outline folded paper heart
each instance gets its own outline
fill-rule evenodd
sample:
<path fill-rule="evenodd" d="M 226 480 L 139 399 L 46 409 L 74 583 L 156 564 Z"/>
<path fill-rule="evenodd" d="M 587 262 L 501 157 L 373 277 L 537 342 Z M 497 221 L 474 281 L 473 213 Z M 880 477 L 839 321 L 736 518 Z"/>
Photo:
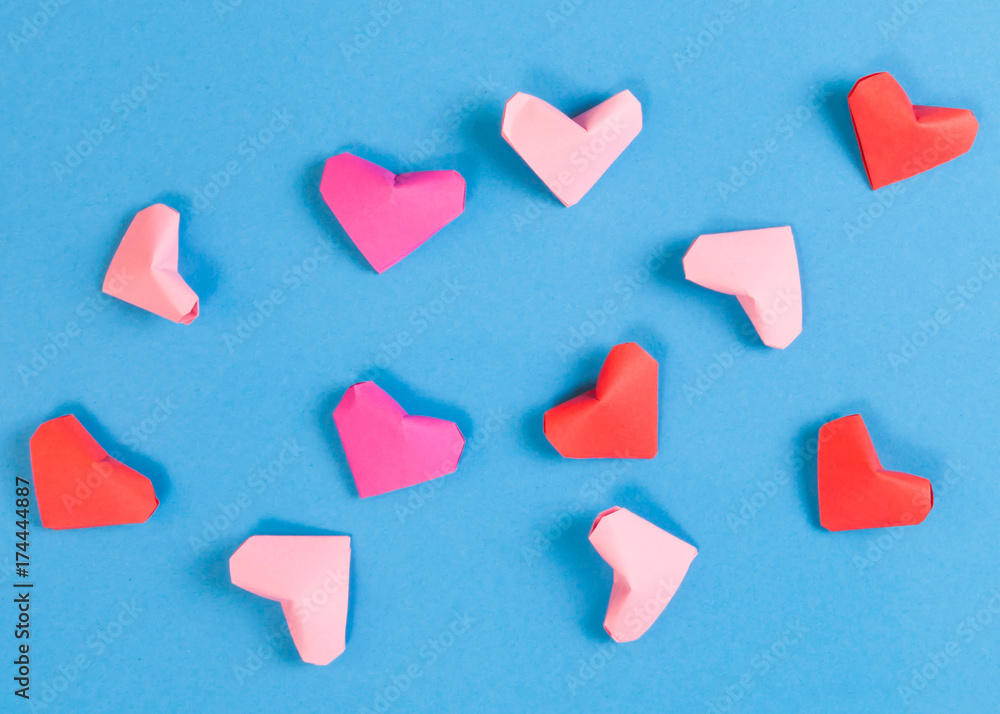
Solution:
<path fill-rule="evenodd" d="M 736 296 L 764 343 L 770 347 L 785 348 L 802 332 L 802 299 L 796 251 L 791 227 L 781 227 L 725 233 L 700 235 L 682 258 L 686 279 L 709 289 Z"/>
<path fill-rule="evenodd" d="M 645 633 L 666 607 L 679 587 L 698 552 L 695 547 L 677 538 L 624 508 L 614 507 L 598 515 L 590 531 L 589 540 L 601 556 L 614 570 L 614 579 L 604 625 L 605 629 L 615 642 L 629 642 L 637 639 Z"/>
<path fill-rule="evenodd" d="M 343 153 L 328 159 L 321 180 L 320 191 L 325 201 L 351 239 L 376 271 L 381 274 L 412 252 L 464 211 L 466 184 L 459 172 L 449 170 L 416 172 L 397 175 L 373 163 L 348 153 Z"/>
<path fill-rule="evenodd" d="M 642 112 L 640 102 L 626 89 L 574 118 L 568 117 L 556 108 L 536 97 L 518 91 L 506 104 L 502 121 L 502 136 L 565 206 L 573 206 L 584 196 L 639 133 L 642 127 Z"/>
<path fill-rule="evenodd" d="M 179 231 L 180 216 L 176 210 L 162 204 L 154 204 L 139 212 L 129 226 L 112 260 L 101 290 L 107 294 L 178 323 L 189 324 L 199 315 L 198 297 L 178 273 Z"/>
<path fill-rule="evenodd" d="M 361 382 L 349 388 L 334 411 L 333 415 L 359 495 L 364 498 L 411 486 L 449 474 L 456 470 L 465 441 L 457 425 L 450 421 L 424 416 L 408 415 L 399 404 L 373 382 Z"/>
<path fill-rule="evenodd" d="M 93 438 L 73 415 L 66 415 L 41 424 L 29 441 L 32 474 L 42 526 L 53 529 L 69 529 L 145 522 L 160 504 L 149 479 L 111 457 Z"/>
<path fill-rule="evenodd" d="M 978 123 L 971 110 L 912 105 L 904 90 L 888 72 L 867 75 L 859 80 L 848 95 L 848 104 L 866 172 L 873 190 L 908 178 L 940 165 L 967 152 L 972 146 L 978 131 Z"/>
<path fill-rule="evenodd" d="M 246 540 L 230 558 L 231 581 L 235 585 L 256 595 L 280 602 L 293 640 L 303 661 L 318 665 L 327 665 L 344 652 L 348 607 L 351 542 L 350 536 L 252 536 Z"/>
<path fill-rule="evenodd" d="M 933 493 L 930 481 L 918 476 L 883 469 L 861 415 L 852 415 L 829 422 L 820 428 L 818 454 L 818 487 L 820 522 L 823 527 L 832 531 L 903 526 L 917 524 L 923 521 L 933 506 Z"/>
<path fill-rule="evenodd" d="M 657 454 L 658 410 L 658 362 L 634 342 L 614 346 L 605 361 L 598 378 L 596 388 L 548 410 L 544 415 L 543 430 L 549 441 L 562 456 L 573 458 L 652 458 Z"/>

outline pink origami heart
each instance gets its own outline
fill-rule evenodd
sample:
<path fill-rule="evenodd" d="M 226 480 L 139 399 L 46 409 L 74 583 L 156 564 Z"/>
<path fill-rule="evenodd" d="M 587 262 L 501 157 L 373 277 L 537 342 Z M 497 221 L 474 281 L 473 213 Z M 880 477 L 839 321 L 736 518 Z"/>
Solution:
<path fill-rule="evenodd" d="M 614 569 L 614 579 L 604 625 L 606 631 L 616 643 L 634 641 L 644 634 L 667 606 L 683 580 L 697 553 L 697 549 L 627 510 L 616 506 L 598 514 L 588 538 L 600 555 Z"/>
<path fill-rule="evenodd" d="M 584 196 L 638 134 L 642 127 L 642 112 L 640 102 L 626 89 L 574 118 L 570 118 L 543 100 L 521 92 L 515 94 L 506 104 L 502 122 L 502 136 L 565 206 L 573 206 Z"/>
<path fill-rule="evenodd" d="M 465 441 L 457 425 L 450 421 L 429 417 L 408 415 L 399 404 L 373 382 L 362 382 L 349 387 L 333 414 L 360 497 L 364 498 L 411 486 L 455 472 Z"/>
<path fill-rule="evenodd" d="M 709 289 L 736 296 L 766 346 L 785 349 L 802 331 L 802 299 L 797 258 L 791 227 L 781 227 L 725 233 L 701 235 L 696 239 L 683 258 L 685 278 Z"/>
<path fill-rule="evenodd" d="M 321 181 L 320 191 L 325 201 L 351 239 L 378 273 L 382 273 L 408 255 L 463 212 L 466 186 L 463 178 L 458 172 L 449 170 L 416 172 L 397 175 L 375 164 L 348 153 L 343 153 L 329 159 L 326 163 Z"/>
<path fill-rule="evenodd" d="M 230 571 L 233 584 L 256 595 L 280 602 L 293 640 L 302 659 L 310 664 L 327 665 L 344 651 L 348 605 L 351 546 L 349 536 L 252 536 L 230 557 Z"/>
<path fill-rule="evenodd" d="M 177 272 L 179 244 L 179 213 L 166 205 L 154 204 L 138 213 L 129 226 L 112 260 L 102 287 L 103 292 L 178 323 L 189 324 L 199 315 L 198 297 Z"/>

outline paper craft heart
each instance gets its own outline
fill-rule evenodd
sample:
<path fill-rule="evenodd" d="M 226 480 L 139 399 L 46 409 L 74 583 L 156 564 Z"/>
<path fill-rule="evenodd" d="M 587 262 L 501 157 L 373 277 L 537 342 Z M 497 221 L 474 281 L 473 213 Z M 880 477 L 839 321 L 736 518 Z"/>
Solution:
<path fill-rule="evenodd" d="M 251 536 L 230 558 L 231 581 L 237 586 L 259 596 L 280 602 L 293 640 L 302 659 L 311 664 L 326 665 L 344 652 L 348 607 L 351 546 L 349 536 Z"/>
<path fill-rule="evenodd" d="M 765 344 L 775 348 L 785 349 L 802 331 L 802 299 L 796 251 L 791 227 L 780 227 L 727 233 L 700 235 L 682 258 L 686 279 L 710 289 L 736 296 Z"/>
<path fill-rule="evenodd" d="M 343 153 L 328 159 L 321 180 L 320 191 L 325 201 L 351 239 L 376 271 L 382 273 L 412 252 L 464 211 L 466 184 L 459 172 L 449 170 L 416 172 L 397 175 L 375 164 L 348 153 Z"/>
<path fill-rule="evenodd" d="M 589 540 L 601 556 L 614 569 L 614 579 L 604 624 L 605 631 L 617 642 L 634 641 L 644 634 L 663 611 L 676 592 L 698 552 L 696 548 L 627 510 L 614 506 L 598 515 L 590 531 Z"/>
<path fill-rule="evenodd" d="M 73 415 L 66 415 L 46 422 L 39 426 L 29 442 L 32 474 L 42 526 L 53 529 L 69 529 L 145 522 L 160 504 L 149 479 L 112 458 L 100 446 Z"/>
<path fill-rule="evenodd" d="M 456 471 L 465 441 L 457 425 L 450 421 L 429 417 L 408 415 L 399 404 L 373 382 L 361 382 L 349 388 L 335 410 L 333 415 L 359 495 L 364 498 L 415 485 Z"/>
<path fill-rule="evenodd" d="M 179 247 L 179 212 L 162 204 L 154 204 L 138 213 L 129 226 L 111 262 L 102 287 L 103 292 L 178 323 L 189 324 L 199 315 L 198 297 L 177 272 Z"/>
<path fill-rule="evenodd" d="M 652 458 L 657 454 L 658 410 L 658 363 L 636 343 L 616 345 L 610 352 L 600 372 L 596 388 L 548 410 L 544 416 L 543 429 L 547 438 L 562 456 L 572 458 Z"/>
<path fill-rule="evenodd" d="M 818 455 L 818 485 L 820 520 L 823 527 L 831 531 L 891 527 L 917 524 L 923 521 L 933 506 L 933 492 L 930 480 L 906 473 L 889 471 L 882 468 L 866 427 L 860 415 L 852 415 L 829 422 L 820 428 Z"/>
<path fill-rule="evenodd" d="M 642 127 L 642 112 L 640 102 L 626 89 L 574 118 L 570 118 L 551 105 L 536 97 L 518 92 L 506 103 L 502 123 L 502 136 L 565 206 L 573 206 L 591 189 L 610 166 L 639 133 Z"/>
<path fill-rule="evenodd" d="M 966 153 L 972 146 L 978 131 L 978 123 L 971 110 L 912 105 L 904 90 L 889 73 L 883 72 L 862 77 L 848 95 L 849 108 L 868 178 L 873 190 L 897 182 L 928 170 Z"/>

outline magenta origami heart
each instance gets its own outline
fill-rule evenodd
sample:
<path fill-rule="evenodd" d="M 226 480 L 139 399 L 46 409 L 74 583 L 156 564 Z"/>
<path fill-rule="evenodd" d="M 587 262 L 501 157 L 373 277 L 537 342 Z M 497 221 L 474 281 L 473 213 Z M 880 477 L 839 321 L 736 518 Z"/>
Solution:
<path fill-rule="evenodd" d="M 465 441 L 457 425 L 453 422 L 430 417 L 410 415 L 383 390 L 373 382 L 361 382 L 349 388 L 334 411 L 333 416 L 360 496 L 364 498 L 415 485 L 454 472 L 457 466 Z"/>
<path fill-rule="evenodd" d="M 463 212 L 465 199 L 465 181 L 459 173 L 451 170 L 416 172 L 397 175 L 375 164 L 348 153 L 343 153 L 329 159 L 325 165 L 320 188 L 322 196 L 351 239 L 376 271 L 382 273 L 408 255 Z"/>

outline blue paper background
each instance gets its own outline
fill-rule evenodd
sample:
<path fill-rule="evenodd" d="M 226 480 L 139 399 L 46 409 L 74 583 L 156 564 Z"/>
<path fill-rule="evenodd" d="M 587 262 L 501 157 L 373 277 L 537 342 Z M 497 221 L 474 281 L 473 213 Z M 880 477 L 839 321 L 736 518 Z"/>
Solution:
<path fill-rule="evenodd" d="M 29 475 L 28 437 L 43 420 L 72 411 L 107 448 L 154 479 L 162 504 L 146 525 L 60 532 L 43 530 L 32 508 L 33 700 L 38 711 L 916 711 L 986 711 L 1000 697 L 996 458 L 1000 279 L 997 275 L 997 5 L 984 2 L 570 2 L 444 3 L 82 2 L 9 3 L 1 12 L 4 189 L 0 197 L 3 408 L 2 591 L 12 593 L 14 475 Z M 346 148 L 395 170 L 457 168 L 469 182 L 466 214 L 383 276 L 370 269 L 320 200 L 318 185 L 324 159 Z M 347 652 L 326 668 L 302 664 L 286 635 L 280 607 L 230 585 L 226 559 L 253 533 L 344 533 L 354 537 Z M 469 441 L 458 472 L 427 487 L 359 500 L 330 417 L 338 398 L 367 371 L 410 411 L 456 419 Z M 503 102 L 521 89 L 574 114 L 626 87 L 644 104 L 644 131 L 577 207 L 563 208 L 499 136 Z M 636 339 L 661 362 L 660 456 L 637 462 L 563 461 L 541 435 L 542 411 L 592 384 L 611 345 Z M 786 224 L 795 231 L 805 295 L 805 331 L 785 352 L 763 348 L 735 300 L 683 282 L 679 257 L 697 234 Z M 862 411 L 885 465 L 931 478 L 937 502 L 923 525 L 894 532 L 827 533 L 817 526 L 812 438 L 824 420 Z M 983 126 L 970 154 L 876 195 L 866 184 L 845 98 L 857 77 L 891 70 L 916 103 L 972 108 Z M 585 538 L 594 514 L 617 503 L 695 543 L 701 552 L 668 610 L 640 641 L 614 647 L 600 628 L 612 574 Z M 101 295 L 100 282 L 134 212 L 158 200 L 181 210 L 181 272 L 201 298 L 201 316 L 187 328 Z M 12 694 L 15 606 L 3 595 L 0 709 L 27 710 Z M 102 140 L 77 166 L 53 166 L 96 130 Z M 753 173 L 723 199 L 719 187 L 741 165 Z M 764 165 L 745 164 L 771 140 Z M 350 49 L 367 22 L 373 38 Z"/>

